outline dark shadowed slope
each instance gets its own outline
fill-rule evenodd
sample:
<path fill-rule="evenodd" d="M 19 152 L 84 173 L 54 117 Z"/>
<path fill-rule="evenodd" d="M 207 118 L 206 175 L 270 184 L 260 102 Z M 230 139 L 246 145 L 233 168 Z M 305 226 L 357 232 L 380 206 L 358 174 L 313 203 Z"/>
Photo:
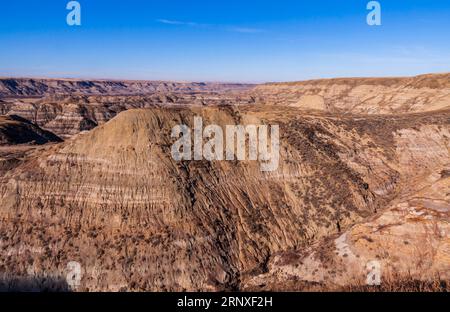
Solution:
<path fill-rule="evenodd" d="M 0 116 L 0 145 L 34 144 L 43 144 L 51 142 L 60 142 L 62 141 L 59 137 L 48 131 L 42 129 L 34 124 L 23 118 L 15 115 L 9 116 Z"/>

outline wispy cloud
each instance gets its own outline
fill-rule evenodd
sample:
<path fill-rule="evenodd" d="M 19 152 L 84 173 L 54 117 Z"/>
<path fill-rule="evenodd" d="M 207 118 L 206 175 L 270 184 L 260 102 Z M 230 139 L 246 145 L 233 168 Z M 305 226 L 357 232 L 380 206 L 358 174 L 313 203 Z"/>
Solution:
<path fill-rule="evenodd" d="M 265 31 L 262 29 L 255 28 L 237 27 L 229 27 L 227 30 L 229 31 L 241 33 L 246 33 L 250 34 L 255 33 L 260 33 Z"/>
<path fill-rule="evenodd" d="M 179 25 L 194 26 L 198 26 L 199 24 L 192 22 L 187 22 L 174 20 L 162 19 L 157 19 L 156 21 L 160 23 L 171 25 Z"/>
<path fill-rule="evenodd" d="M 157 19 L 156 22 L 168 25 L 181 26 L 199 27 L 216 29 L 220 30 L 233 32 L 240 33 L 252 34 L 264 32 L 264 30 L 263 29 L 243 27 L 237 26 L 213 25 L 214 24 L 204 24 L 200 23 L 183 21 L 166 19 Z"/>

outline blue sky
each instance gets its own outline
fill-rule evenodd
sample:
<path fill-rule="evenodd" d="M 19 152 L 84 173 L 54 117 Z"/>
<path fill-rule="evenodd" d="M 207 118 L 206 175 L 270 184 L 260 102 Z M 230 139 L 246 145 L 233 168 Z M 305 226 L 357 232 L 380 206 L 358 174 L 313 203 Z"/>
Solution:
<path fill-rule="evenodd" d="M 380 0 L 382 7 L 382 26 L 368 26 L 366 22 L 368 0 L 289 0 L 285 1 L 249 0 L 204 1 L 188 0 L 124 0 L 118 1 L 96 0 L 79 0 L 82 8 L 82 26 L 70 27 L 66 24 L 66 0 L 22 0 L 18 1 L 1 1 L 0 6 L 0 76 L 109 78 L 120 79 L 149 79 L 207 81 L 236 81 L 249 82 L 288 81 L 315 78 L 359 76 L 398 76 L 450 71 L 450 1 L 436 0 Z"/>

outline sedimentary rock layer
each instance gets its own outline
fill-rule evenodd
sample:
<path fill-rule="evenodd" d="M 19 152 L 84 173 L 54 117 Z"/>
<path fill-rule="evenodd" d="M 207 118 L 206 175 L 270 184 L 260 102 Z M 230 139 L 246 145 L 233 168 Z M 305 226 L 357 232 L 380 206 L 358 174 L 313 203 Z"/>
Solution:
<path fill-rule="evenodd" d="M 282 255 L 308 250 L 323 241 L 348 233 L 337 248 L 349 248 L 356 255 L 362 255 L 364 247 L 354 251 L 353 242 L 372 224 L 381 229 L 385 221 L 379 221 L 395 207 L 423 207 L 447 215 L 448 196 L 435 196 L 429 190 L 445 190 L 446 180 L 435 173 L 447 173 L 449 163 L 450 111 L 384 116 L 349 116 L 306 113 L 297 107 L 248 105 L 235 107 L 178 107 L 129 110 L 88 132 L 77 134 L 65 142 L 37 150 L 2 175 L 0 187 L 0 244 L 3 251 L 0 260 L 2 271 L 14 276 L 64 276 L 68 261 L 78 261 L 84 272 L 79 290 L 236 290 L 254 287 L 278 288 L 277 281 L 287 276 L 279 267 Z M 175 161 L 170 155 L 172 127 L 183 123 L 192 127 L 194 116 L 202 116 L 205 124 L 229 125 L 236 124 L 280 124 L 280 164 L 276 172 L 262 173 L 258 161 Z M 433 258 L 433 268 L 448 269 L 447 231 L 441 236 L 433 236 L 434 241 L 443 242 L 437 248 L 440 256 Z M 409 248 L 404 248 L 384 257 L 402 257 L 404 265 L 413 254 Z M 403 219 L 406 225 L 402 233 L 409 233 L 411 243 L 423 232 L 408 231 L 410 219 Z M 326 279 L 333 282 L 342 276 L 340 266 Z M 303 273 L 288 271 L 290 277 L 308 280 Z M 281 263 L 300 266 L 300 262 L 288 258 Z M 397 218 L 408 218 L 399 214 L 390 217 L 395 224 Z M 428 219 L 419 219 L 417 224 L 427 226 Z M 435 272 L 426 268 L 421 271 L 424 275 Z M 372 240 L 378 241 L 376 232 Z"/>

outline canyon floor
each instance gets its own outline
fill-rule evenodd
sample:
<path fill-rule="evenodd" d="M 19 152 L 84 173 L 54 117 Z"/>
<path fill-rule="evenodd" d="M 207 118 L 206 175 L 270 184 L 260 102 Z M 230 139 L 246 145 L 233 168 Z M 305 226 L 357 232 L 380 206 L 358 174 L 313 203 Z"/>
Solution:
<path fill-rule="evenodd" d="M 406 78 L 347 78 L 257 85 L 127 81 L 96 81 L 45 79 L 0 79 L 0 290 L 121 291 L 221 291 L 432 290 L 448 289 L 450 278 L 450 74 L 432 74 Z M 175 161 L 171 156 L 172 128 L 183 123 L 193 128 L 194 116 L 201 116 L 205 125 L 280 125 L 280 158 L 278 170 L 262 173 L 259 161 Z M 77 285 L 68 285 L 69 262 L 78 262 L 81 268 Z M 365 284 L 378 277 L 382 285 L 371 288 Z"/>

